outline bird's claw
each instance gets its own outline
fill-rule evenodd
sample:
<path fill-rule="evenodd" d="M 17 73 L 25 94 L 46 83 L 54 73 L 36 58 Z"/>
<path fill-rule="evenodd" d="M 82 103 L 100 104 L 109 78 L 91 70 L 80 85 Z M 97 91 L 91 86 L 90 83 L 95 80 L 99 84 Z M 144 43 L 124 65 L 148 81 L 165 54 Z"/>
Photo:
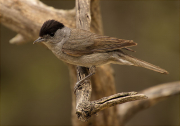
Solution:
<path fill-rule="evenodd" d="M 74 90 L 74 95 L 78 89 L 80 89 L 85 82 L 87 80 L 93 75 L 95 74 L 95 68 L 97 67 L 93 66 L 90 68 L 90 74 L 88 75 L 84 78 L 78 81 L 75 85 Z"/>

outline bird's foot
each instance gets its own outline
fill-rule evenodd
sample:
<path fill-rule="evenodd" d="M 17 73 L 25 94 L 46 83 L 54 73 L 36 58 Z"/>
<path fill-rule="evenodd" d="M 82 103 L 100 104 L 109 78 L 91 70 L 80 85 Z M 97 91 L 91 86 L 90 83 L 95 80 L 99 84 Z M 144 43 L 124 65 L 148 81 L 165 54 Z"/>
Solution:
<path fill-rule="evenodd" d="M 84 78 L 78 81 L 75 85 L 74 89 L 74 93 L 76 93 L 76 90 L 80 89 L 85 82 L 87 80 L 93 75 L 95 74 L 95 68 L 97 67 L 93 66 L 92 67 L 91 66 L 89 70 L 90 72 L 91 73 Z"/>

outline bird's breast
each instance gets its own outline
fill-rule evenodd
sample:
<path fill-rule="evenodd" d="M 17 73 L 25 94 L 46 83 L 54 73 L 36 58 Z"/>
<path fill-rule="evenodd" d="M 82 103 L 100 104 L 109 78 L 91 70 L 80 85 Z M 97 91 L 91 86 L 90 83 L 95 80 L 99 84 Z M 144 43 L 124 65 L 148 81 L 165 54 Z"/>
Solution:
<path fill-rule="evenodd" d="M 57 58 L 67 63 L 80 66 L 89 67 L 93 65 L 98 66 L 104 64 L 106 64 L 110 62 L 109 59 L 110 61 L 110 55 L 107 53 L 97 53 L 86 55 L 81 56 L 77 57 L 68 55 L 64 53 L 60 50 L 52 52 L 57 56 Z"/>

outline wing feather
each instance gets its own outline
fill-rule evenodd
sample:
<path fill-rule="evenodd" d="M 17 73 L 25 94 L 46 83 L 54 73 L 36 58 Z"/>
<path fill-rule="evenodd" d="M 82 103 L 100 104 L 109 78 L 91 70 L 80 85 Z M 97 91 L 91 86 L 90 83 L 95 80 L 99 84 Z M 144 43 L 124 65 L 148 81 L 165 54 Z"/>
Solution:
<path fill-rule="evenodd" d="M 126 48 L 128 47 L 137 45 L 133 40 L 129 40 L 119 39 L 112 37 L 104 36 L 95 34 L 85 30 L 77 29 L 72 29 L 70 38 L 64 44 L 62 48 L 62 51 L 67 54 L 69 55 L 78 57 L 84 55 L 95 53 L 102 53 L 104 52 L 117 50 L 122 48 Z"/>

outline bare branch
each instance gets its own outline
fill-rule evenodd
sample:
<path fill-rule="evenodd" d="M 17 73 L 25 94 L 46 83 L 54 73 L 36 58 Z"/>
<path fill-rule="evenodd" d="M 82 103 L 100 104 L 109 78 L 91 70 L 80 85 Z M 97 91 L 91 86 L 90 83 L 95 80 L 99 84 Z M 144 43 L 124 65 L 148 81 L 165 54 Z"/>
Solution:
<path fill-rule="evenodd" d="M 78 103 L 79 103 L 76 108 L 76 113 L 78 117 L 81 121 L 87 121 L 91 116 L 104 109 L 114 106 L 118 104 L 121 104 L 127 102 L 138 100 L 147 99 L 147 96 L 143 94 L 137 94 L 137 92 L 126 92 L 122 93 L 119 93 L 106 97 L 103 98 L 95 101 L 89 101 L 87 98 L 86 100 L 81 97 L 82 98 L 79 98 L 84 100 L 80 100 L 82 101 L 80 103 L 78 99 Z M 86 90 L 83 86 L 83 89 L 81 90 Z M 88 93 L 86 92 L 87 93 L 82 93 L 85 95 Z"/>
<path fill-rule="evenodd" d="M 91 32 L 93 32 L 97 34 L 103 34 L 103 32 L 102 19 L 101 15 L 99 3 L 101 1 L 97 0 L 91 0 L 91 4 L 90 9 L 91 7 L 90 11 L 91 9 L 91 28 L 90 26 Z"/>
<path fill-rule="evenodd" d="M 93 92 L 92 90 L 91 100 L 95 100 L 101 98 L 105 96 L 109 96 L 110 95 L 115 94 L 115 84 L 113 71 L 114 72 L 111 66 L 109 65 L 103 65 L 105 66 L 101 66 L 96 69 L 96 74 L 92 76 L 91 83 L 92 81 Z M 91 117 L 87 123 L 85 123 L 79 120 L 78 119 L 76 116 L 75 112 L 76 112 L 75 108 L 76 104 L 76 101 L 74 93 L 72 95 L 72 123 L 75 125 L 89 125 L 93 123 L 94 126 L 97 125 L 118 125 L 117 116 L 117 111 L 116 107 L 112 107 L 99 112 L 98 115 L 99 116 L 95 116 Z M 98 34 L 102 34 L 102 26 L 101 15 L 100 11 L 99 0 L 91 0 L 91 8 L 94 8 L 94 10 L 89 10 L 91 11 L 91 15 L 95 15 L 91 17 L 91 31 Z M 69 67 L 71 81 L 71 85 L 72 93 L 74 90 L 74 85 L 77 81 L 76 71 L 76 67 L 72 66 L 73 65 L 68 65 Z"/>
<path fill-rule="evenodd" d="M 90 28 L 91 19 L 90 10 L 90 0 L 76 0 L 76 28 L 81 29 L 88 30 L 89 32 Z"/>
<path fill-rule="evenodd" d="M 75 20 L 74 22 L 75 16 L 75 9 L 69 10 L 61 10 L 55 9 L 44 4 L 38 0 L 0 0 L 0 22 L 7 27 L 20 34 L 22 35 L 19 35 L 10 42 L 13 43 L 22 43 L 31 40 L 35 40 L 38 36 L 39 30 L 43 22 L 49 19 L 54 19 L 59 21 L 65 24 L 66 26 L 71 27 L 75 27 Z"/>
<path fill-rule="evenodd" d="M 31 40 L 35 40 L 38 36 L 39 30 L 43 22 L 49 19 L 54 19 L 59 21 L 63 23 L 68 27 L 75 28 L 75 9 L 67 10 L 63 10 L 55 9 L 44 4 L 38 0 L 0 0 L 0 23 L 17 32 L 17 36 L 10 40 L 11 43 L 17 43 L 17 44 L 26 42 Z M 140 96 L 143 100 L 146 96 L 139 94 L 130 95 L 123 97 L 117 96 L 120 94 L 115 94 L 115 88 L 114 83 L 113 70 L 110 65 L 105 65 L 98 68 L 96 72 L 96 75 L 92 77 L 92 85 L 93 89 L 92 94 L 92 100 L 102 98 L 102 99 L 95 101 L 89 102 L 90 94 L 85 97 L 86 101 L 81 105 L 86 106 L 83 112 L 85 112 L 82 117 L 86 120 L 89 116 L 86 110 L 93 114 L 98 112 L 99 116 L 95 116 L 94 118 L 91 118 L 94 125 L 119 125 L 117 121 L 117 111 L 116 107 L 112 107 L 108 109 L 105 108 L 121 103 L 124 101 L 131 101 L 134 99 L 140 99 Z M 120 105 L 119 109 L 121 113 L 119 113 L 120 120 L 120 124 L 124 124 L 136 113 L 143 109 L 150 107 L 163 99 L 167 98 L 175 94 L 179 93 L 179 82 L 175 82 L 173 83 L 166 84 L 155 87 L 150 88 L 140 93 L 146 93 L 149 98 L 148 100 L 138 101 L 127 103 Z M 89 15 L 88 19 L 92 18 L 91 25 L 91 31 L 96 32 L 94 33 L 102 34 L 102 24 L 100 11 L 99 4 L 99 0 L 91 0 L 91 18 Z M 72 65 L 68 65 L 69 71 L 70 71 L 72 92 L 73 90 L 74 84 L 77 80 L 76 67 Z M 73 99 L 72 110 L 72 119 L 76 120 L 75 114 L 75 99 L 73 93 L 72 101 Z M 89 109 L 99 105 L 93 111 L 89 111 Z M 89 124 L 81 123 L 83 125 L 91 125 Z M 90 84 L 88 81 L 87 84 L 90 88 Z M 108 96 L 110 97 L 101 98 L 104 96 Z M 78 125 L 79 123 L 74 123 L 74 125 Z M 103 111 L 99 110 L 106 109 Z"/>
<path fill-rule="evenodd" d="M 138 100 L 147 99 L 147 96 L 143 94 L 137 94 L 137 92 L 122 92 L 124 93 L 119 93 L 106 97 L 103 98 L 97 101 L 94 101 L 94 105 L 93 109 L 94 108 L 91 112 L 93 114 L 94 114 L 101 110 L 111 107 L 115 105 L 120 104 L 127 102 Z"/>
<path fill-rule="evenodd" d="M 180 81 L 176 81 L 178 82 L 172 82 L 159 85 L 149 88 L 138 93 L 142 93 L 144 94 L 149 98 L 146 100 L 140 101 L 136 101 L 129 103 L 122 104 L 118 106 L 118 112 L 120 121 L 119 121 L 121 125 L 126 123 L 127 122 L 138 112 L 144 109 L 148 108 L 169 97 L 180 93 Z"/>
<path fill-rule="evenodd" d="M 88 81 L 85 81 L 81 88 L 76 91 L 76 113 L 78 117 L 81 121 L 86 121 L 87 119 L 84 112 L 89 112 L 90 110 L 90 101 L 89 103 L 91 92 L 91 84 L 90 80 L 86 80 Z M 90 12 L 90 0 L 76 0 L 76 28 L 81 29 L 88 30 L 89 32 L 90 28 L 91 17 Z M 77 68 L 77 75 L 78 81 L 82 79 L 89 74 L 89 72 L 88 68 L 83 67 L 79 66 Z"/>
<path fill-rule="evenodd" d="M 120 93 L 106 97 L 96 101 L 90 101 L 91 89 L 91 85 L 90 80 L 87 80 L 81 87 L 80 89 L 77 89 L 76 94 L 76 113 L 78 117 L 81 121 L 86 121 L 94 114 L 95 114 L 101 110 L 120 104 L 127 102 L 137 100 L 144 99 L 148 98 L 145 95 L 141 94 L 137 94 L 136 92 Z M 89 30 L 90 28 L 91 17 L 90 14 L 90 0 L 76 0 L 76 24 L 77 28 L 82 29 Z M 78 80 L 83 78 L 88 75 L 88 68 L 78 66 L 77 68 L 78 76 Z"/>
<path fill-rule="evenodd" d="M 29 41 L 29 38 L 27 38 L 24 36 L 20 34 L 18 34 L 8 42 L 12 43 L 10 44 L 21 44 Z"/>

